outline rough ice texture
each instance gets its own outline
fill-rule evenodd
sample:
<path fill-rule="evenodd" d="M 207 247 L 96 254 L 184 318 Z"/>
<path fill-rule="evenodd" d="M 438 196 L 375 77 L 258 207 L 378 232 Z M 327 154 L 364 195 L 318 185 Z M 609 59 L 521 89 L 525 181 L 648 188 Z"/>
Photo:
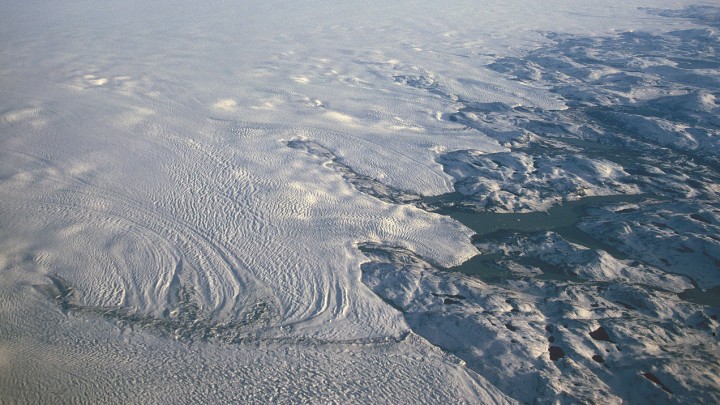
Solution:
<path fill-rule="evenodd" d="M 365 249 L 372 261 L 363 266 L 363 280 L 375 291 L 403 312 L 409 324 L 431 342 L 461 357 L 470 369 L 475 370 L 504 392 L 523 403 L 615 403 L 652 401 L 664 403 L 717 401 L 720 386 L 715 376 L 720 370 L 720 364 L 715 353 L 720 325 L 717 320 L 720 310 L 682 302 L 676 296 L 626 280 L 621 283 L 605 283 L 605 279 L 620 280 L 624 278 L 608 273 L 595 278 L 598 282 L 577 283 L 526 278 L 508 279 L 496 286 L 475 278 L 443 272 L 399 249 L 384 254 L 372 249 Z M 651 373 L 668 391 L 655 382 L 648 381 L 644 373 Z M 669 278 L 670 285 L 682 286 L 682 280 Z M 642 268 L 634 269 L 641 278 L 633 281 L 643 282 Z M 399 260 L 394 256 L 406 256 Z"/>
<path fill-rule="evenodd" d="M 643 260 L 668 272 L 690 276 L 701 288 L 710 288 L 720 285 L 720 245 L 718 239 L 720 228 L 720 213 L 717 208 L 697 203 L 657 202 L 650 204 L 608 207 L 604 209 L 597 209 L 592 212 L 593 216 L 582 222 L 579 228 L 615 246 L 623 252 L 643 258 Z"/>
<path fill-rule="evenodd" d="M 502 252 L 504 256 L 536 259 L 545 265 L 552 267 L 557 272 L 561 272 L 570 277 L 575 277 L 585 280 L 599 282 L 619 282 L 629 284 L 640 284 L 678 293 L 693 287 L 689 279 L 668 273 L 660 269 L 633 260 L 619 259 L 602 250 L 592 249 L 576 244 L 567 241 L 553 232 L 539 233 L 508 238 L 499 242 L 488 242 L 477 244 L 485 252 Z"/>
<path fill-rule="evenodd" d="M 638 192 L 637 186 L 626 184 L 628 176 L 620 165 L 603 159 L 592 159 L 582 155 L 564 154 L 552 156 L 543 153 L 533 154 L 518 152 L 478 153 L 460 151 L 444 155 L 437 160 L 443 164 L 446 172 L 459 180 L 454 184 L 457 191 L 478 201 L 483 209 L 495 212 L 528 212 L 545 210 L 564 201 L 577 199 L 588 196 L 623 194 L 633 194 Z"/>
<path fill-rule="evenodd" d="M 684 67 L 710 53 L 701 46 L 716 37 L 703 13 L 691 8 L 676 16 L 667 10 L 690 2 L 650 1 L 573 5 L 560 1 L 533 1 L 510 5 L 493 2 L 325 2 L 241 4 L 215 1 L 185 4 L 163 0 L 118 2 L 11 0 L 0 6 L 0 371 L 1 398 L 10 402 L 232 402 L 479 403 L 650 400 L 717 400 L 717 309 L 686 303 L 666 292 L 685 288 L 688 276 L 701 286 L 714 286 L 718 276 L 677 268 L 717 260 L 717 240 L 706 236 L 717 228 L 717 177 L 702 164 L 674 170 L 651 158 L 634 165 L 581 154 L 559 156 L 530 150 L 540 136 L 595 140 L 612 132 L 631 132 L 628 138 L 709 160 L 717 159 L 717 75 L 715 65 Z M 658 253 L 640 265 L 554 239 L 575 260 L 569 264 L 601 291 L 581 284 L 547 284 L 532 278 L 497 286 L 436 271 L 462 263 L 477 253 L 468 227 L 406 202 L 456 190 L 476 199 L 492 197 L 485 190 L 500 189 L 505 211 L 539 210 L 584 195 L 650 191 L 664 196 L 701 199 L 688 261 Z M 377 268 L 361 250 L 369 245 L 406 252 Z M 611 46 L 620 37 L 628 51 L 605 55 L 598 67 L 582 49 Z M 670 60 L 660 56 L 687 38 L 700 58 Z M 587 336 L 603 325 L 624 352 Z M 653 57 L 629 58 L 650 45 L 659 37 L 666 39 Z M 611 245 L 616 226 L 601 221 L 583 228 L 607 234 Z M 556 262 L 546 249 L 522 248 L 523 253 Z M 544 326 L 567 325 L 546 331 L 557 339 L 550 351 Z M 576 35 L 591 39 L 591 46 L 573 46 Z M 397 261 L 410 260 L 411 271 L 397 271 Z M 661 270 L 681 274 L 647 280 Z M 569 152 L 574 148 L 558 140 L 553 146 Z M 674 204 L 667 219 L 687 208 Z M 528 330 L 522 344 L 511 333 Z M 473 159 L 447 164 L 464 153 Z M 562 60 L 546 56 L 563 48 Z M 592 356 L 602 355 L 610 373 Z M 628 255 L 643 248 L 629 243 Z"/>

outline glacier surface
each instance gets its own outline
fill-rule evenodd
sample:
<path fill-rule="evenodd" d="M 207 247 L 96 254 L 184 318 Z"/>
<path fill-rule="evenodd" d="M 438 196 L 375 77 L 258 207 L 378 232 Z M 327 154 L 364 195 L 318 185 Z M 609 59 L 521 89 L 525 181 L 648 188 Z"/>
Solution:
<path fill-rule="evenodd" d="M 12 0 L 0 4 L 0 322 L 0 402 L 37 403 L 277 402 L 378 403 L 635 403 L 720 402 L 719 314 L 720 260 L 720 103 L 720 9 L 703 1 L 570 2 L 552 1 L 364 2 L 172 2 L 165 0 L 115 2 Z"/>

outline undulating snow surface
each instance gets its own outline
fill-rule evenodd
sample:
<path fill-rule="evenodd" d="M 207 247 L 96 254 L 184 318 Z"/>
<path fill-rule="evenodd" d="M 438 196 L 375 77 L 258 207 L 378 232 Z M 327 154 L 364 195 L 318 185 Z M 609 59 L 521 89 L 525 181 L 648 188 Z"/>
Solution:
<path fill-rule="evenodd" d="M 712 402 L 720 401 L 717 288 L 720 284 L 719 33 L 720 9 L 694 1 L 568 2 L 557 1 L 491 2 L 263 2 L 79 1 L 9 0 L 0 9 L 0 402 L 42 403 L 273 402 L 439 403 Z"/>

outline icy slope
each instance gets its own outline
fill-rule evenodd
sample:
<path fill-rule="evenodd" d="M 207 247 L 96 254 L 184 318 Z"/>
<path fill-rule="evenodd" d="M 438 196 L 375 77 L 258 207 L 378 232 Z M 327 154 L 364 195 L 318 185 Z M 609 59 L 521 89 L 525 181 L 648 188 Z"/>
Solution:
<path fill-rule="evenodd" d="M 533 391 L 517 393 L 501 385 L 494 372 L 434 347 L 438 342 L 364 276 L 360 268 L 370 260 L 360 249 L 368 244 L 411 251 L 428 268 L 449 268 L 476 256 L 471 229 L 416 202 L 425 197 L 454 191 L 459 174 L 447 169 L 448 152 L 465 151 L 474 156 L 503 156 L 508 166 L 532 176 L 532 166 L 513 149 L 525 130 L 513 119 L 486 126 L 475 109 L 540 112 L 567 111 L 567 94 L 555 89 L 552 81 L 522 82 L 491 64 L 496 61 L 517 69 L 512 59 L 550 41 L 547 31 L 593 34 L 638 29 L 662 33 L 668 18 L 641 10 L 637 6 L 675 7 L 677 2 L 569 6 L 565 2 L 428 4 L 408 1 L 367 3 L 311 1 L 302 4 L 227 2 L 182 3 L 166 1 L 59 2 L 8 1 L 0 5 L 0 320 L 0 402 L 245 402 L 502 403 L 531 398 Z M 530 189 L 552 187 L 552 204 L 562 201 L 564 192 L 636 193 L 623 166 L 592 158 L 556 158 L 539 153 L 537 166 L 553 174 L 541 180 L 490 176 L 492 161 L 472 175 L 491 186 L 516 181 Z M 603 267 L 583 273 L 603 282 L 623 275 L 643 282 L 642 267 L 623 273 L 616 268 L 624 263 L 596 254 Z M 518 192 L 507 209 L 540 209 L 539 194 Z M 551 401 L 578 379 L 563 379 L 557 371 L 543 400 Z M 700 141 L 677 145 L 690 150 L 713 144 L 711 128 L 701 128 Z M 701 93 L 695 101 L 712 113 L 716 108 L 711 94 Z M 695 28 L 691 21 L 673 18 L 676 28 Z M 668 278 L 674 290 L 688 283 L 678 276 Z M 648 126 L 667 128 L 656 116 Z M 623 392 L 596 397 L 614 399 Z"/>

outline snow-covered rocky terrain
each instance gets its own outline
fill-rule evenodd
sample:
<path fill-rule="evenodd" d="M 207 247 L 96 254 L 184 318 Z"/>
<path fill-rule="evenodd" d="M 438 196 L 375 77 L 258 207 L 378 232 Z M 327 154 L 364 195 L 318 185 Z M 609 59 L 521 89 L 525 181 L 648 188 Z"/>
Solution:
<path fill-rule="evenodd" d="M 117 2 L 10 0 L 0 7 L 0 403 L 306 402 L 310 403 L 709 403 L 720 402 L 720 100 L 720 8 L 703 1 L 501 2 L 280 2 L 129 0 Z"/>

